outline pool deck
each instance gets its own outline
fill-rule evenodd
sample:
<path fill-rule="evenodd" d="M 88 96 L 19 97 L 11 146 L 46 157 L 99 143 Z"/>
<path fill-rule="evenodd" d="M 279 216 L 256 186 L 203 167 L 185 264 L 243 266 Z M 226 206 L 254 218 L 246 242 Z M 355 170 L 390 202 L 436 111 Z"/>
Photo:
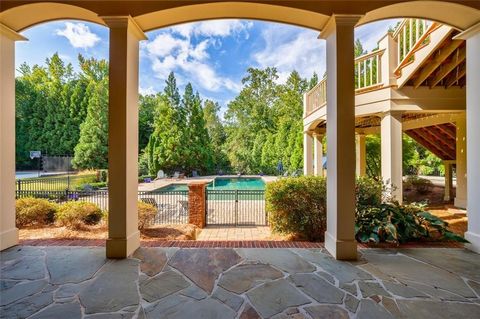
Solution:
<path fill-rule="evenodd" d="M 216 177 L 225 178 L 237 178 L 237 175 L 214 175 L 210 176 L 193 177 L 174 179 L 176 178 L 167 178 L 163 179 L 155 180 L 150 183 L 139 183 L 138 191 L 152 191 L 157 189 L 163 187 L 175 184 L 188 184 L 194 182 L 202 182 L 209 183 L 213 181 Z M 242 175 L 241 178 L 260 178 L 266 183 L 271 182 L 277 180 L 278 176 L 270 176 L 248 175 Z"/>

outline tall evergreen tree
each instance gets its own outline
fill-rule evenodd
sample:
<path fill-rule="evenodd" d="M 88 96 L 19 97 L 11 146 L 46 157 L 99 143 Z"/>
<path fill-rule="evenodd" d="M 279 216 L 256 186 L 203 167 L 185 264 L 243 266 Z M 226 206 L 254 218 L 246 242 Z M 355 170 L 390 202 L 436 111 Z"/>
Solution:
<path fill-rule="evenodd" d="M 78 169 L 107 168 L 108 164 L 108 63 L 104 60 L 97 60 L 93 59 L 81 60 L 81 67 L 83 71 L 83 75 L 88 78 L 88 85 L 86 91 L 88 98 L 88 106 L 86 119 L 82 124 L 80 128 L 80 138 L 78 143 L 75 148 L 75 153 L 73 162 L 73 166 Z"/>

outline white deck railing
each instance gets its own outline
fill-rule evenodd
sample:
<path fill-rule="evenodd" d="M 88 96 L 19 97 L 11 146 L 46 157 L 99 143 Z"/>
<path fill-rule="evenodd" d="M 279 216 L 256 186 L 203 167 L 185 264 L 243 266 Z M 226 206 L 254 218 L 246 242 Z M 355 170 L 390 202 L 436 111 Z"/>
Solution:
<path fill-rule="evenodd" d="M 314 111 L 318 109 L 326 103 L 326 78 L 324 78 L 315 86 L 309 91 L 306 94 L 306 102 L 305 100 L 306 105 L 305 116 L 309 115 Z"/>
<path fill-rule="evenodd" d="M 390 61 L 396 64 L 394 73 L 398 74 L 402 68 L 413 61 L 415 52 L 428 45 L 430 34 L 442 25 L 430 22 L 426 20 L 407 18 L 402 21 L 396 28 L 392 36 L 397 46 L 387 50 L 397 50 L 397 61 Z M 354 61 L 355 83 L 356 94 L 376 89 L 383 87 L 382 68 L 389 68 L 389 65 L 382 65 L 382 56 L 386 51 L 384 48 L 358 57 Z M 326 104 L 326 77 L 314 87 L 306 93 L 306 100 L 305 117 Z"/>
<path fill-rule="evenodd" d="M 428 44 L 430 34 L 440 26 L 438 23 L 433 23 L 427 20 L 415 19 L 408 18 L 410 19 L 404 19 L 394 32 L 393 37 L 397 44 L 397 57 L 398 59 L 395 73 L 397 73 L 406 65 L 413 61 L 415 52 Z"/>
<path fill-rule="evenodd" d="M 376 87 L 382 84 L 381 73 L 381 57 L 386 50 L 377 50 L 359 57 L 355 58 L 355 88 L 357 91 L 361 91 Z"/>

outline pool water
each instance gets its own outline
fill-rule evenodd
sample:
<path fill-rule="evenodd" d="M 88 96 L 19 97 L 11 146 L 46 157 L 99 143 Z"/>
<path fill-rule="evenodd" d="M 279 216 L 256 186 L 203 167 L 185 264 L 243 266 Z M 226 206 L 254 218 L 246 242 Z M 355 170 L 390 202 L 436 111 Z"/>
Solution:
<path fill-rule="evenodd" d="M 207 184 L 207 188 L 211 190 L 265 190 L 265 185 L 264 181 L 260 178 L 216 178 L 214 181 Z M 157 189 L 164 191 L 173 191 L 188 190 L 187 184 L 173 184 Z"/>

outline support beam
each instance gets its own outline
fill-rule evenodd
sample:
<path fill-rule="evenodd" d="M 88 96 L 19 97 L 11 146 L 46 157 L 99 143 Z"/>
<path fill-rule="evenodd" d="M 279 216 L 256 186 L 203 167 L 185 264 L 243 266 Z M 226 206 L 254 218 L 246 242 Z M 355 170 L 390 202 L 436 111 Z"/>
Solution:
<path fill-rule="evenodd" d="M 443 161 L 445 174 L 445 180 L 444 197 L 444 201 L 448 202 L 452 199 L 453 182 L 452 165 L 452 161 Z"/>
<path fill-rule="evenodd" d="M 466 67 L 467 71 L 466 78 L 467 83 L 466 94 L 466 114 L 467 156 L 467 163 L 471 164 L 468 168 L 468 177 L 467 181 L 468 201 L 467 207 L 468 221 L 468 229 L 464 237 L 471 243 L 466 246 L 475 252 L 480 253 L 480 167 L 480 145 L 478 138 L 480 135 L 480 71 L 480 33 L 480 22 L 459 35 L 460 39 L 466 40 L 467 54 Z"/>
<path fill-rule="evenodd" d="M 366 145 L 365 140 L 366 138 L 364 134 L 357 134 L 356 137 L 356 175 L 359 176 L 365 176 L 366 174 Z"/>
<path fill-rule="evenodd" d="M 433 59 L 433 60 L 424 66 L 420 72 L 418 76 L 414 81 L 414 88 L 418 88 L 437 68 L 441 65 L 444 60 L 464 42 L 460 40 L 452 40 L 449 44 L 444 47 Z"/>
<path fill-rule="evenodd" d="M 323 136 L 319 134 L 315 133 L 313 134 L 314 144 L 314 175 L 317 176 L 323 176 L 323 149 L 322 140 Z"/>
<path fill-rule="evenodd" d="M 456 125 L 457 130 L 456 143 L 456 195 L 454 205 L 457 207 L 466 209 L 467 205 L 467 147 L 466 124 L 466 120 L 465 116 L 457 120 Z"/>
<path fill-rule="evenodd" d="M 354 234 L 355 216 L 355 102 L 354 71 L 354 27 L 361 16 L 333 15 L 323 29 L 320 37 L 326 40 L 327 90 L 327 116 L 328 120 L 327 131 L 327 229 L 325 235 L 325 248 L 337 259 L 357 259 L 357 246 Z"/>
<path fill-rule="evenodd" d="M 2 24 L 0 24 L 0 144 L 1 148 L 0 163 L 0 250 L 2 250 L 18 244 L 18 230 L 15 223 L 15 42 L 27 39 Z"/>
<path fill-rule="evenodd" d="M 465 60 L 466 56 L 466 49 L 464 46 L 463 48 L 457 49 L 451 60 L 447 63 L 442 65 L 441 66 L 440 70 L 436 73 L 434 79 L 433 77 L 432 83 L 429 83 L 431 89 L 432 88 L 434 87 L 442 80 L 461 63 Z"/>
<path fill-rule="evenodd" d="M 312 175 L 313 173 L 313 159 L 312 148 L 313 138 L 310 132 L 304 132 L 304 141 L 303 145 L 304 157 L 304 174 L 305 176 Z"/>
<path fill-rule="evenodd" d="M 111 16 L 102 18 L 110 29 L 109 90 L 109 206 L 109 234 L 106 246 L 107 258 L 125 258 L 132 254 L 140 245 L 140 234 L 138 230 L 138 214 L 137 210 L 138 192 L 138 78 L 139 56 L 139 41 L 146 39 L 145 35 L 130 16 Z"/>
<path fill-rule="evenodd" d="M 402 150 L 402 113 L 388 112 L 383 114 L 381 122 L 381 166 L 382 178 L 389 188 L 389 194 L 394 199 L 401 203 L 403 199 L 403 172 L 402 163 L 403 159 Z"/>
<path fill-rule="evenodd" d="M 462 78 L 466 75 L 466 67 L 464 66 L 462 67 L 458 67 L 456 72 L 446 81 L 445 88 L 449 88 L 459 81 Z"/>

